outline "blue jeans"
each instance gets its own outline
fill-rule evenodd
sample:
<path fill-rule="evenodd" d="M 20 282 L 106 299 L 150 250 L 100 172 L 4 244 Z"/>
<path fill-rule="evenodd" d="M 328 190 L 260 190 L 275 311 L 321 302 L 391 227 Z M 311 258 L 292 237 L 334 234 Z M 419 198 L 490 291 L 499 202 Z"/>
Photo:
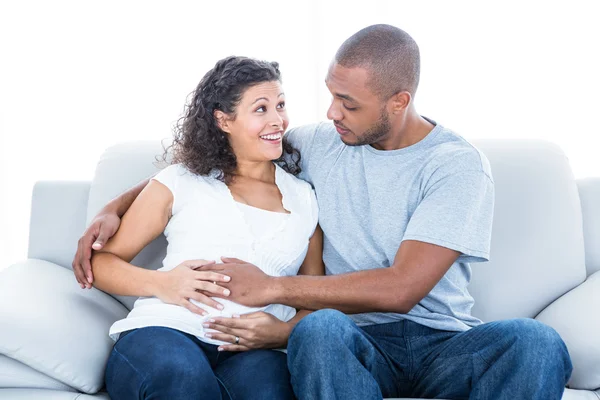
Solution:
<path fill-rule="evenodd" d="M 486 323 L 462 333 L 436 330 L 406 320 L 392 323 L 369 326 L 360 328 L 346 314 L 333 310 L 321 310 L 308 315 L 296 325 L 288 342 L 288 364 L 295 394 L 300 399 L 376 399 L 384 397 L 404 397 L 458 399 L 510 399 L 547 400 L 560 399 L 573 369 L 565 343 L 553 329 L 532 319 L 518 319 Z"/>
<path fill-rule="evenodd" d="M 285 354 L 275 350 L 255 350 L 244 352 L 217 352 L 218 346 L 202 342 L 195 337 L 177 330 L 163 327 L 147 327 L 133 330 L 123 333 L 115 345 L 108 361 L 105 376 L 107 390 L 112 400 L 127 399 L 155 399 L 184 400 L 203 399 L 294 399 L 287 367 Z"/>

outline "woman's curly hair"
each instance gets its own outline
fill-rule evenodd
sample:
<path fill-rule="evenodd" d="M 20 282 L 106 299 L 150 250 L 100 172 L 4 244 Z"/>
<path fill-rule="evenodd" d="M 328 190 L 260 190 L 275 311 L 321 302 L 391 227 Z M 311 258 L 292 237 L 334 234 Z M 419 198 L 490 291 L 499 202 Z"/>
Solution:
<path fill-rule="evenodd" d="M 220 129 L 214 114 L 215 110 L 219 110 L 231 117 L 235 118 L 236 110 L 246 90 L 250 87 L 265 82 L 282 81 L 278 63 L 261 61 L 245 57 L 232 56 L 221 60 L 203 77 L 185 107 L 184 114 L 178 121 L 174 130 L 174 137 L 172 145 L 166 148 L 162 159 L 166 161 L 170 151 L 171 163 L 180 163 L 193 173 L 206 176 L 214 170 L 218 171 L 217 179 L 229 184 L 234 177 L 237 166 L 236 157 L 225 132 Z M 282 156 L 275 161 L 286 171 L 295 175 L 300 174 L 300 153 L 284 137 Z"/>

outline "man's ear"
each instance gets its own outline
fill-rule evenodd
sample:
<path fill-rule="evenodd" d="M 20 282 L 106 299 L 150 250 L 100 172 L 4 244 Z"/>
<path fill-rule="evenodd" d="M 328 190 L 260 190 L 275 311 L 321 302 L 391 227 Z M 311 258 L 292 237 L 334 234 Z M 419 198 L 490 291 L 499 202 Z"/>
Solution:
<path fill-rule="evenodd" d="M 223 132 L 230 133 L 229 126 L 229 119 L 228 117 L 223 111 L 219 110 L 215 110 L 214 112 L 214 116 L 218 126 Z"/>
<path fill-rule="evenodd" d="M 412 97 L 410 93 L 406 91 L 402 91 L 395 94 L 391 97 L 390 101 L 391 109 L 392 113 L 397 114 L 402 112 L 408 108 L 411 102 Z"/>

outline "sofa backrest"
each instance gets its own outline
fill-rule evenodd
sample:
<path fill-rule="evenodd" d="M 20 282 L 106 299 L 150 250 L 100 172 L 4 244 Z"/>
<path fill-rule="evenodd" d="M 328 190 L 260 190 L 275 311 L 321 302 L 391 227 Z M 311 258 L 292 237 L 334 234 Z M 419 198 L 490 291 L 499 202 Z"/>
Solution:
<path fill-rule="evenodd" d="M 585 280 L 586 276 L 581 207 L 576 184 L 566 156 L 558 146 L 548 142 L 537 140 L 500 140 L 477 140 L 472 142 L 489 158 L 495 183 L 495 204 L 490 263 L 472 264 L 473 276 L 469 289 L 476 301 L 472 313 L 485 321 L 518 317 L 534 317 L 554 300 Z"/>
<path fill-rule="evenodd" d="M 154 175 L 166 165 L 157 162 L 156 158 L 162 156 L 163 148 L 160 141 L 134 141 L 115 145 L 105 150 L 98 163 L 90 189 L 88 204 L 86 225 L 88 225 L 97 213 L 111 200 L 143 180 Z M 133 265 L 155 270 L 161 267 L 166 251 L 167 242 L 163 234 L 161 235 L 141 251 L 132 261 Z M 114 296 L 126 306 L 131 309 L 136 298 L 124 296 Z"/>
<path fill-rule="evenodd" d="M 534 317 L 551 302 L 583 281 L 586 275 L 581 210 L 576 184 L 564 153 L 555 145 L 542 141 L 506 140 L 478 140 L 473 143 L 490 159 L 496 190 L 496 198 L 490 263 L 472 264 L 473 278 L 469 289 L 475 299 L 473 314 L 485 321 L 518 317 Z M 100 159 L 90 191 L 88 207 L 88 223 L 107 202 L 135 184 L 157 172 L 162 166 L 155 163 L 156 156 L 162 155 L 162 144 L 157 141 L 118 144 L 108 149 Z M 152 269 L 160 268 L 166 249 L 166 239 L 161 235 L 133 260 L 133 264 Z M 135 299 L 118 297 L 126 306 L 131 307 Z"/>

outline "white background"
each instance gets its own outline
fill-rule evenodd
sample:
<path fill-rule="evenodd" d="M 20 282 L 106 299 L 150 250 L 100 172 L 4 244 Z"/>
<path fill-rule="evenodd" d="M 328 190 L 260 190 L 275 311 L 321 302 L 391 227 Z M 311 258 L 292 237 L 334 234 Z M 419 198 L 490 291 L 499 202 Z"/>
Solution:
<path fill-rule="evenodd" d="M 0 268 L 26 257 L 31 189 L 36 180 L 90 180 L 93 175 L 96 161 L 105 148 L 120 141 L 169 138 L 173 122 L 179 117 L 187 94 L 193 90 L 201 77 L 218 59 L 235 53 L 280 62 L 292 125 L 324 120 L 329 97 L 323 81 L 330 59 L 344 39 L 363 27 L 376 23 L 391 23 L 409 32 L 420 46 L 422 58 L 421 84 L 416 99 L 418 111 L 467 137 L 542 138 L 558 143 L 569 157 L 576 177 L 600 176 L 596 118 L 600 105 L 600 27 L 597 1 L 511 1 L 493 2 L 467 1 L 255 1 L 15 1 L 1 1 L 0 7 Z"/>

